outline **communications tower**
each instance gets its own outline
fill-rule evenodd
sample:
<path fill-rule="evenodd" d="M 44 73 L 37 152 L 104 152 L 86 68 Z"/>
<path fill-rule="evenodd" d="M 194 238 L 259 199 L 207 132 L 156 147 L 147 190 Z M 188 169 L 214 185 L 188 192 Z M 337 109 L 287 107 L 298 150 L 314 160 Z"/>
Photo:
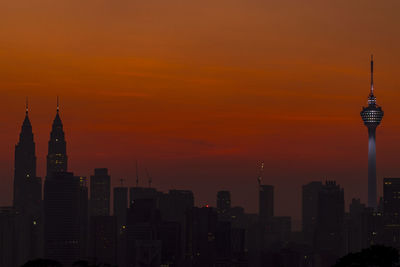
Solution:
<path fill-rule="evenodd" d="M 362 108 L 361 115 L 363 121 L 365 125 L 368 129 L 369 142 L 368 143 L 368 206 L 373 208 L 377 208 L 377 189 L 376 166 L 376 147 L 375 142 L 376 128 L 380 123 L 383 117 L 384 113 L 381 107 L 376 104 L 376 98 L 374 95 L 373 72 L 373 58 L 371 55 L 371 84 L 370 93 L 368 97 L 368 106 Z"/>

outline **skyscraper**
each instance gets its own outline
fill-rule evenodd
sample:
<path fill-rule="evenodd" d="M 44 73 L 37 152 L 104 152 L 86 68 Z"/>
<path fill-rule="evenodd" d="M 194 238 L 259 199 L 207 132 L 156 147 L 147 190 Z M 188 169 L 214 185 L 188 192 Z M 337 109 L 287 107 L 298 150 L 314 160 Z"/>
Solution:
<path fill-rule="evenodd" d="M 116 217 L 116 221 L 117 251 L 117 265 L 121 267 L 126 267 L 126 230 L 127 220 L 128 198 L 128 188 L 121 185 L 121 187 L 115 187 L 114 190 L 114 210 L 113 208 L 114 217 Z"/>
<path fill-rule="evenodd" d="M 48 143 L 47 167 L 47 177 L 49 177 L 55 173 L 60 172 L 67 172 L 67 164 L 66 143 L 63 129 L 63 125 L 59 113 L 59 105 L 57 100 L 57 112 L 52 126 L 52 130 L 50 134 L 50 139 Z"/>
<path fill-rule="evenodd" d="M 231 199 L 230 192 L 228 191 L 218 191 L 217 196 L 217 212 L 220 214 L 224 214 L 228 212 L 230 210 L 231 206 Z"/>
<path fill-rule="evenodd" d="M 312 242 L 314 234 L 315 234 L 316 226 L 318 211 L 318 206 L 319 194 L 323 187 L 322 182 L 314 181 L 302 186 L 302 228 L 305 239 L 308 243 Z"/>
<path fill-rule="evenodd" d="M 384 212 L 384 244 L 390 246 L 394 247 L 398 249 L 400 248 L 400 178 L 384 178 L 383 185 Z"/>
<path fill-rule="evenodd" d="M 82 237 L 81 233 L 82 229 L 82 218 L 80 210 L 81 196 L 80 181 L 79 177 L 74 176 L 73 173 L 65 172 L 56 172 L 45 179 L 44 191 L 45 239 L 45 258 L 56 260 L 65 265 L 70 265 L 81 258 L 82 248 Z"/>
<path fill-rule="evenodd" d="M 41 196 L 42 192 L 41 179 L 36 176 L 36 163 L 35 146 L 31 124 L 28 115 L 28 106 L 26 106 L 26 112 L 24 121 L 21 130 L 18 143 L 15 147 L 14 188 L 14 194 L 13 203 L 16 214 L 17 226 L 14 239 L 18 245 L 17 250 L 17 254 L 16 264 L 19 265 L 30 259 L 40 257 L 42 253 L 42 241 Z"/>
<path fill-rule="evenodd" d="M 265 222 L 266 221 L 270 219 L 274 216 L 274 187 L 271 185 L 260 185 L 259 192 L 259 214 L 260 220 Z"/>
<path fill-rule="evenodd" d="M 41 199 L 41 179 L 36 177 L 36 161 L 34 137 L 31 124 L 28 115 L 28 107 L 26 107 L 26 114 L 21 130 L 18 143 L 15 147 L 14 178 L 14 195 L 13 204 L 17 212 L 21 213 L 30 212 L 33 206 L 31 205 L 39 207 Z"/>
<path fill-rule="evenodd" d="M 340 256 L 344 249 L 343 246 L 343 231 L 345 210 L 344 201 L 344 189 L 334 181 L 327 181 L 320 191 L 318 197 L 318 208 L 315 240 L 315 248 L 321 251 L 324 251 L 332 255 L 335 260 Z"/>
<path fill-rule="evenodd" d="M 374 95 L 373 72 L 373 59 L 371 56 L 371 84 L 370 93 L 368 99 L 368 106 L 363 108 L 360 114 L 365 125 L 368 129 L 369 140 L 368 144 L 368 207 L 377 208 L 377 192 L 376 169 L 376 156 L 375 135 L 377 126 L 379 125 L 383 117 L 384 113 L 382 109 L 376 103 L 376 98 Z"/>
<path fill-rule="evenodd" d="M 94 175 L 91 176 L 90 185 L 90 196 L 91 216 L 106 216 L 110 215 L 110 177 L 108 173 L 108 168 L 96 168 L 94 171 Z"/>
<path fill-rule="evenodd" d="M 120 186 L 122 187 L 115 187 L 114 190 L 114 207 L 113 212 L 117 219 L 117 225 L 118 233 L 122 233 L 126 227 L 127 210 L 128 206 L 128 187 L 124 187 Z"/>

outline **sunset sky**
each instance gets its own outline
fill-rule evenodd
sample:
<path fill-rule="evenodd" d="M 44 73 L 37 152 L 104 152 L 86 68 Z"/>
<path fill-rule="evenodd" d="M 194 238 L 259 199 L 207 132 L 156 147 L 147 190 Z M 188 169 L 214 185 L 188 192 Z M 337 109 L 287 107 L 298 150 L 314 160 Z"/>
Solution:
<path fill-rule="evenodd" d="M 149 169 L 155 187 L 164 191 L 172 188 L 193 190 L 197 205 L 210 204 L 214 206 L 217 190 L 231 190 L 233 205 L 243 205 L 249 213 L 257 210 L 257 175 L 260 161 L 265 161 L 264 183 L 275 185 L 276 215 L 290 215 L 299 221 L 301 210 L 301 185 L 314 180 L 334 179 L 345 188 L 346 202 L 355 197 L 366 200 L 367 178 L 367 130 L 358 114 L 366 102 L 369 90 L 369 60 L 372 53 L 375 58 L 375 85 L 377 100 L 386 113 L 377 132 L 377 160 L 378 188 L 381 193 L 383 177 L 400 177 L 400 17 L 400 1 L 346 0 L 331 1 L 265 0 L 117 0 L 56 0 L 0 0 L 0 163 L 0 205 L 11 205 L 14 149 L 24 116 L 25 97 L 29 97 L 30 115 L 36 142 L 39 176 L 45 176 L 45 159 L 51 124 L 56 112 L 56 96 L 60 96 L 62 118 L 66 135 L 70 170 L 78 175 L 91 176 L 95 167 L 109 167 L 114 186 L 124 177 L 126 185 L 133 186 L 135 182 L 135 160 L 139 160 L 140 185 L 146 185 L 144 168 Z"/>

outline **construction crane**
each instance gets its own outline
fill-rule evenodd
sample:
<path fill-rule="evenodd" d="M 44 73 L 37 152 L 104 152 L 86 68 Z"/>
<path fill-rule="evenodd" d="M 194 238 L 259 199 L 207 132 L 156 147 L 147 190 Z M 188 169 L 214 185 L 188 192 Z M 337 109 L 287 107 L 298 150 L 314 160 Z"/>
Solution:
<path fill-rule="evenodd" d="M 259 188 L 261 186 L 262 178 L 264 167 L 264 163 L 262 160 L 261 165 L 259 171 L 257 181 L 258 179 L 258 184 Z"/>
<path fill-rule="evenodd" d="M 145 169 L 148 180 L 149 189 L 150 188 L 151 188 L 152 179 L 151 176 L 150 176 L 148 171 L 147 168 Z"/>

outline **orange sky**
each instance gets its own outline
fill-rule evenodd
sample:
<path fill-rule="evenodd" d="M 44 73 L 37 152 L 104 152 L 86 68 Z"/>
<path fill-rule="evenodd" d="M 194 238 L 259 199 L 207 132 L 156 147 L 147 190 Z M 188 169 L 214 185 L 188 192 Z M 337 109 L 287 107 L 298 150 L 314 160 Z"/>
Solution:
<path fill-rule="evenodd" d="M 253 213 L 257 207 L 256 187 L 257 165 L 260 160 L 266 161 L 265 183 L 276 185 L 276 214 L 300 216 L 301 185 L 312 180 L 335 179 L 345 187 L 346 200 L 359 196 L 365 201 L 367 172 L 367 130 L 362 124 L 359 114 L 362 105 L 366 104 L 369 87 L 369 56 L 375 54 L 375 85 L 378 104 L 383 106 L 385 116 L 377 134 L 377 158 L 379 187 L 383 176 L 400 177 L 400 166 L 397 159 L 400 149 L 400 122 L 395 118 L 400 112 L 400 52 L 400 36 L 399 1 L 346 0 L 326 1 L 205 0 L 201 1 L 168 0 L 126 0 L 110 1 L 102 0 L 14 1 L 0 0 L 0 89 L 2 101 L 0 107 L 0 177 L 2 181 L 0 203 L 4 205 L 11 203 L 14 148 L 23 118 L 25 97 L 29 96 L 31 115 L 37 149 L 39 175 L 43 176 L 50 128 L 55 112 L 56 95 L 61 97 L 61 110 L 67 138 L 70 170 L 81 175 L 91 175 L 94 167 L 108 167 L 116 183 L 123 176 L 129 185 L 134 185 L 134 161 L 138 159 L 142 175 L 146 166 L 154 178 L 154 185 L 163 191 L 169 188 L 193 189 L 198 204 L 214 203 L 217 189 L 232 190 L 233 205 L 243 205 Z"/>

